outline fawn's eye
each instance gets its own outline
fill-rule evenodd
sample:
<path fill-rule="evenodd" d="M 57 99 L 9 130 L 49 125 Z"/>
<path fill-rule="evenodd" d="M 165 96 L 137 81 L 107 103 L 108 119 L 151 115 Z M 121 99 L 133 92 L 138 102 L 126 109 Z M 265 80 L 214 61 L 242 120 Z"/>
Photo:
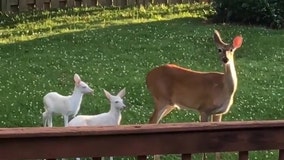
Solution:
<path fill-rule="evenodd" d="M 82 86 L 82 88 L 88 88 L 86 86 Z"/>
<path fill-rule="evenodd" d="M 119 103 L 119 101 L 115 101 L 115 103 Z"/>

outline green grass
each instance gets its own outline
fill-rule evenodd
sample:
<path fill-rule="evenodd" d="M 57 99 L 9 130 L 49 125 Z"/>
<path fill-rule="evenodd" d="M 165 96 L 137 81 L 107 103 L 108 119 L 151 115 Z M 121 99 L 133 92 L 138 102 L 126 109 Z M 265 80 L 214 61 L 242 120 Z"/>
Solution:
<path fill-rule="evenodd" d="M 109 105 L 103 94 L 103 88 L 115 94 L 125 86 L 127 91 L 125 101 L 128 107 L 123 113 L 122 124 L 146 124 L 153 110 L 153 103 L 145 85 L 145 76 L 152 68 L 167 63 L 175 63 L 195 70 L 206 71 L 222 71 L 222 67 L 212 38 L 214 29 L 219 29 L 225 41 L 230 42 L 235 35 L 241 34 L 244 38 L 243 46 L 235 53 L 236 66 L 239 82 L 234 104 L 228 114 L 224 116 L 224 121 L 269 120 L 284 119 L 284 100 L 283 96 L 284 90 L 284 48 L 283 44 L 284 30 L 272 30 L 260 27 L 204 23 L 205 15 L 215 13 L 208 5 L 196 5 L 156 6 L 150 6 L 150 8 L 107 9 L 101 8 L 86 8 L 37 13 L 26 13 L 18 15 L 0 15 L 1 22 L 0 33 L 0 59 L 1 63 L 0 80 L 0 127 L 37 127 L 42 125 L 41 116 L 43 111 L 42 96 L 51 91 L 56 91 L 64 95 L 70 94 L 73 89 L 73 76 L 75 72 L 95 90 L 95 95 L 84 95 L 80 114 L 95 114 L 109 110 Z M 176 110 L 162 120 L 162 123 L 181 122 L 194 122 L 198 121 L 198 116 L 194 111 Z M 278 153 L 271 151 L 251 153 L 251 159 L 276 159 Z M 58 115 L 54 120 L 55 126 L 63 126 L 63 119 Z M 225 154 L 226 159 L 236 159 L 236 154 Z M 176 156 L 169 156 L 168 159 L 176 159 Z"/>

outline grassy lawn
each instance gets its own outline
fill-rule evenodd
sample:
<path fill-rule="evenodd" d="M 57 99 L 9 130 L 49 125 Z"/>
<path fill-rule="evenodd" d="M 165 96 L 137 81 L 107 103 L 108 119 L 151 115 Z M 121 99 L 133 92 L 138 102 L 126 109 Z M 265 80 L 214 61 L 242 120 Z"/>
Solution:
<path fill-rule="evenodd" d="M 79 114 L 95 114 L 108 111 L 109 105 L 103 93 L 104 88 L 112 93 L 116 93 L 125 86 L 127 91 L 125 101 L 128 107 L 123 113 L 122 124 L 146 124 L 153 110 L 153 103 L 145 85 L 145 75 L 154 67 L 168 63 L 173 63 L 196 70 L 205 71 L 223 71 L 212 36 L 214 28 L 219 30 L 225 41 L 230 42 L 234 36 L 241 34 L 244 38 L 243 46 L 235 53 L 236 68 L 239 82 L 234 104 L 228 114 L 224 116 L 224 121 L 269 120 L 284 119 L 284 34 L 284 30 L 272 30 L 261 27 L 230 25 L 226 24 L 211 24 L 204 21 L 205 15 L 213 13 L 208 5 L 178 5 L 169 7 L 163 6 L 153 6 L 149 8 L 114 9 L 92 8 L 65 10 L 37 13 L 28 13 L 17 15 L 0 15 L 1 22 L 0 33 L 0 59 L 1 63 L 0 80 L 0 127 L 36 127 L 42 125 L 41 114 L 43 110 L 42 97 L 50 91 L 56 91 L 64 95 L 70 94 L 74 88 L 73 77 L 74 73 L 78 73 L 84 81 L 88 83 L 95 91 L 95 95 L 84 95 L 82 105 Z M 162 123 L 181 122 L 195 122 L 199 119 L 195 111 L 187 110 L 175 110 L 161 121 Z M 271 151 L 251 153 L 251 159 L 276 159 L 278 153 Z M 54 120 L 55 126 L 63 126 L 63 119 L 58 115 Z M 227 159 L 236 159 L 236 154 L 226 154 Z M 175 156 L 169 156 L 168 159 L 175 159 Z"/>

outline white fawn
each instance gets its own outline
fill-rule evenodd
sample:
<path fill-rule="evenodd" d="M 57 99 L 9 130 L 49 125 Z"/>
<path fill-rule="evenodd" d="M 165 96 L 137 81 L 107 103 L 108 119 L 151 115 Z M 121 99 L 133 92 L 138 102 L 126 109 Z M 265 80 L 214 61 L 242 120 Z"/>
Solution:
<path fill-rule="evenodd" d="M 126 92 L 125 88 L 124 88 L 115 96 L 110 94 L 108 91 L 104 90 L 105 95 L 109 101 L 110 103 L 110 109 L 108 112 L 95 115 L 79 115 L 75 117 L 69 122 L 68 126 L 113 126 L 120 125 L 122 114 L 121 116 L 121 111 L 126 107 L 124 103 L 122 98 L 125 96 Z M 110 160 L 113 160 L 113 157 L 110 157 Z M 76 158 L 76 160 L 80 160 L 80 158 Z"/>
<path fill-rule="evenodd" d="M 43 121 L 44 127 L 48 125 L 49 127 L 53 127 L 52 121 L 52 117 L 54 113 L 56 114 L 60 114 L 63 116 L 64 120 L 64 126 L 68 126 L 68 120 L 70 115 L 74 116 L 79 112 L 82 99 L 83 95 L 87 93 L 93 93 L 93 89 L 90 88 L 86 83 L 82 81 L 78 74 L 75 74 L 74 77 L 75 85 L 74 90 L 72 95 L 66 96 L 61 95 L 56 92 L 51 92 L 45 95 L 43 99 L 44 106 L 45 110 L 42 115 L 43 115 Z"/>
<path fill-rule="evenodd" d="M 214 30 L 214 41 L 218 49 L 219 54 L 224 67 L 224 73 L 214 72 L 203 72 L 195 71 L 172 64 L 163 65 L 153 69 L 148 74 L 146 78 L 146 84 L 153 98 L 155 106 L 154 111 L 150 119 L 149 123 L 159 123 L 160 120 L 175 108 L 196 109 L 200 114 L 200 120 L 203 122 L 208 122 L 210 117 L 214 121 L 220 122 L 223 114 L 226 114 L 229 110 L 233 102 L 234 95 L 237 88 L 237 76 L 234 63 L 234 52 L 242 45 L 243 39 L 241 36 L 236 36 L 233 40 L 232 44 L 228 44 L 223 42 L 218 31 Z"/>
<path fill-rule="evenodd" d="M 75 117 L 69 122 L 68 126 L 109 126 L 120 125 L 121 119 L 121 111 L 126 107 L 124 103 L 122 98 L 125 96 L 126 92 L 125 88 L 124 88 L 115 96 L 116 95 L 111 95 L 108 91 L 104 90 L 105 95 L 109 101 L 110 103 L 110 109 L 108 112 L 95 115 L 79 115 Z"/>

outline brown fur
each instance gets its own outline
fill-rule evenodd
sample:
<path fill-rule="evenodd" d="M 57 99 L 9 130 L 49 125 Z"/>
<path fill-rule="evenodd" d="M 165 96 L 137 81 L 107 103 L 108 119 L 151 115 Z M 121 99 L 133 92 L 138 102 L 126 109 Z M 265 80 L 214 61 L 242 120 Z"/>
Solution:
<path fill-rule="evenodd" d="M 237 77 L 234 64 L 234 51 L 242 45 L 243 40 L 241 36 L 236 36 L 233 40 L 232 44 L 228 44 L 223 42 L 218 31 L 214 30 L 214 40 L 219 52 L 221 61 L 223 62 L 224 69 L 224 73 L 216 72 L 199 72 L 188 69 L 172 64 L 163 65 L 155 68 L 148 73 L 146 79 L 146 85 L 152 96 L 155 104 L 154 111 L 150 119 L 149 123 L 159 123 L 159 121 L 176 107 L 196 109 L 200 114 L 201 121 L 204 122 L 208 121 L 211 116 L 213 121 L 220 122 L 222 118 L 222 115 L 227 113 L 233 103 L 233 98 L 237 88 Z M 220 159 L 220 154 L 216 152 L 216 159 Z M 160 158 L 155 156 L 155 160 Z M 203 154 L 203 159 L 205 158 L 205 154 Z"/>
<path fill-rule="evenodd" d="M 224 73 L 216 72 L 201 72 L 195 71 L 172 64 L 163 65 L 155 68 L 148 73 L 146 79 L 146 84 L 153 98 L 155 105 L 154 111 L 150 119 L 150 123 L 157 123 L 165 116 L 178 106 L 181 108 L 189 108 L 197 110 L 200 113 L 201 121 L 208 121 L 211 115 L 213 117 L 213 121 L 221 121 L 222 114 L 227 113 L 233 102 L 233 97 L 237 87 L 237 80 L 233 55 L 235 50 L 241 46 L 242 42 L 242 38 L 239 36 L 235 37 L 232 44 L 227 44 L 222 41 L 218 31 L 215 31 L 214 38 L 216 45 L 220 52 L 220 56 L 224 66 Z"/>

